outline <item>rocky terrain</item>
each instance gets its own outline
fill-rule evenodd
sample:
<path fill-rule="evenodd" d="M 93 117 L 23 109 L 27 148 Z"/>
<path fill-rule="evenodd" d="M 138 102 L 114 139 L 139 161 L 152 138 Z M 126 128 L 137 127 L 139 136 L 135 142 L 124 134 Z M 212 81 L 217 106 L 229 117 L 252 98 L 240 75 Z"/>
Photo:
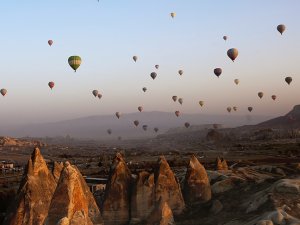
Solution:
<path fill-rule="evenodd" d="M 269 165 L 249 165 L 229 164 L 225 159 L 217 158 L 213 170 L 206 170 L 195 155 L 191 155 L 188 163 L 182 171 L 174 173 L 164 156 L 160 156 L 155 164 L 151 167 L 147 167 L 139 171 L 131 171 L 122 154 L 117 153 L 112 161 L 103 199 L 95 199 L 78 169 L 67 161 L 63 163 L 53 163 L 51 171 L 48 167 L 39 149 L 35 148 L 29 160 L 18 191 L 8 210 L 3 224 L 16 225 L 21 224 L 32 225 L 39 224 L 52 225 L 101 224 L 116 225 L 129 224 L 133 225 L 142 224 L 153 225 L 157 224 L 164 225 L 172 224 L 183 225 L 187 224 L 204 225 L 222 224 L 231 225 L 260 225 L 264 224 L 285 225 L 300 225 L 300 165 L 296 163 L 275 166 Z"/>

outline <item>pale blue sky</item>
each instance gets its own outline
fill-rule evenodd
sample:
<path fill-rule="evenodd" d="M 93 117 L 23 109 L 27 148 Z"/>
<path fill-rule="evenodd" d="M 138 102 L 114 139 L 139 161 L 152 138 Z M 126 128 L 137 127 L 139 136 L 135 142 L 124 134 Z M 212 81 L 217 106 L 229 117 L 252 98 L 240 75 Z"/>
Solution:
<path fill-rule="evenodd" d="M 254 106 L 254 114 L 279 115 L 288 111 L 294 105 L 299 103 L 300 85 L 299 69 L 300 49 L 300 2 L 296 0 L 228 0 L 208 1 L 190 0 L 154 0 L 150 1 L 136 0 L 124 1 L 99 0 L 79 0 L 23 1 L 11 0 L 0 2 L 0 63 L 0 87 L 8 90 L 7 96 L 0 98 L 1 117 L 0 123 L 19 123 L 53 121 L 102 114 L 113 114 L 117 111 L 124 112 L 136 112 L 139 105 L 143 105 L 145 110 L 173 111 L 179 110 L 185 113 L 202 113 L 225 114 L 227 106 L 237 106 L 239 115 L 247 114 L 247 106 Z M 82 65 L 75 74 L 67 63 L 68 57 L 75 54 L 82 57 Z M 238 48 L 240 53 L 235 63 L 230 62 L 225 52 L 232 47 Z M 277 31 L 276 26 L 281 23 L 285 24 L 288 28 L 282 37 Z M 150 76 L 155 64 L 159 64 L 158 77 L 153 81 Z M 223 67 L 223 73 L 218 80 L 213 73 L 214 67 Z M 91 93 L 93 89 L 97 89 L 104 95 L 101 100 L 95 99 Z M 183 107 L 171 100 L 173 95 L 184 98 Z M 285 76 L 292 76 L 294 80 L 289 87 L 284 81 Z M 54 81 L 56 86 L 51 92 L 47 85 L 49 81 Z M 205 109 L 199 109 L 198 100 L 205 100 Z M 261 101 L 257 96 L 258 91 L 262 91 L 266 94 Z M 237 87 L 232 81 L 236 78 L 240 78 L 240 83 Z M 181 78 L 177 72 L 180 68 L 184 70 L 184 74 Z M 133 54 L 140 58 L 136 64 L 132 59 Z M 50 38 L 55 42 L 51 47 L 46 43 Z M 279 97 L 274 103 L 271 98 L 272 93 Z M 173 19 L 169 16 L 173 10 L 178 15 Z M 141 92 L 144 85 L 149 89 L 146 93 Z M 222 39 L 223 35 L 228 35 L 227 43 Z"/>

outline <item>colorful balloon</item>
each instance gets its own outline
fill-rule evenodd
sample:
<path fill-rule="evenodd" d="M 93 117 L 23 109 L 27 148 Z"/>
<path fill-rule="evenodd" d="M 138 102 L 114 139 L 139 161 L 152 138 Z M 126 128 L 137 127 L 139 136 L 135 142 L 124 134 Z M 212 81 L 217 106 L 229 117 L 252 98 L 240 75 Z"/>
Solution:
<path fill-rule="evenodd" d="M 176 15 L 176 13 L 175 12 L 171 12 L 170 14 L 173 19 Z"/>
<path fill-rule="evenodd" d="M 233 108 L 234 111 L 237 111 L 237 107 L 235 105 Z"/>
<path fill-rule="evenodd" d="M 180 112 L 179 111 L 175 111 L 175 115 L 178 117 L 180 114 Z"/>
<path fill-rule="evenodd" d="M 214 74 L 218 77 L 221 75 L 222 71 L 222 69 L 220 68 L 215 68 L 214 70 Z"/>
<path fill-rule="evenodd" d="M 155 68 L 158 69 L 159 69 L 159 65 L 155 65 Z"/>
<path fill-rule="evenodd" d="M 81 65 L 81 61 L 82 61 L 80 57 L 81 56 L 71 56 L 68 58 L 68 62 L 71 68 L 76 72 L 76 71 L 79 67 Z"/>
<path fill-rule="evenodd" d="M 48 85 L 50 88 L 52 90 L 54 86 L 55 85 L 53 81 L 52 81 L 48 83 Z"/>
<path fill-rule="evenodd" d="M 177 100 L 177 96 L 172 96 L 172 99 L 175 103 Z"/>
<path fill-rule="evenodd" d="M 93 90 L 92 93 L 94 96 L 95 97 L 97 97 L 99 92 L 97 91 L 99 90 Z"/>
<path fill-rule="evenodd" d="M 183 99 L 181 98 L 179 98 L 178 101 L 182 106 L 183 103 Z"/>
<path fill-rule="evenodd" d="M 142 127 L 144 131 L 146 131 L 148 127 L 148 125 L 143 125 Z"/>
<path fill-rule="evenodd" d="M 275 101 L 277 97 L 276 95 L 272 95 L 271 98 Z"/>
<path fill-rule="evenodd" d="M 49 47 L 50 46 L 52 46 L 53 42 L 52 40 L 48 40 Z"/>
<path fill-rule="evenodd" d="M 223 39 L 226 41 L 228 37 L 227 36 L 223 36 Z"/>
<path fill-rule="evenodd" d="M 281 24 L 277 26 L 277 28 L 278 32 L 282 35 L 286 28 L 284 24 Z"/>
<path fill-rule="evenodd" d="M 136 127 L 139 125 L 139 122 L 140 121 L 136 120 L 133 122 Z"/>
<path fill-rule="evenodd" d="M 234 79 L 234 82 L 237 86 L 239 83 L 239 79 Z"/>
<path fill-rule="evenodd" d="M 236 48 L 232 48 L 228 50 L 227 53 L 228 57 L 234 62 L 235 58 L 236 59 L 238 55 L 238 50 Z"/>
<path fill-rule="evenodd" d="M 139 112 L 142 112 L 143 108 L 142 106 L 139 106 L 138 109 Z"/>
<path fill-rule="evenodd" d="M 116 112 L 115 114 L 118 119 L 119 119 L 121 115 L 120 112 Z"/>
<path fill-rule="evenodd" d="M 1 89 L 0 92 L 2 96 L 5 96 L 7 94 L 7 90 L 5 89 Z"/>
<path fill-rule="evenodd" d="M 98 93 L 97 97 L 100 99 L 102 98 L 102 94 Z"/>

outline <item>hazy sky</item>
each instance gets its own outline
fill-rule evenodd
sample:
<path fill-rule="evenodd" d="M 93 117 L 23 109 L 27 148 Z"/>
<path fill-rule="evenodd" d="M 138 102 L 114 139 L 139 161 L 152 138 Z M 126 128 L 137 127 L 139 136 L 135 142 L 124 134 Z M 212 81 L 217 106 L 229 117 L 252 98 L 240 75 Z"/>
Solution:
<path fill-rule="evenodd" d="M 225 114 L 228 106 L 237 106 L 239 111 L 233 114 L 248 114 L 247 107 L 254 106 L 253 114 L 280 115 L 290 110 L 292 106 L 299 103 L 300 85 L 300 1 L 296 0 L 225 0 L 211 1 L 187 0 L 153 0 L 149 1 L 137 0 L 118 1 L 104 0 L 59 0 L 43 1 L 29 0 L 25 1 L 12 0 L 0 2 L 0 64 L 0 88 L 7 88 L 8 94 L 0 99 L 1 112 L 0 123 L 20 123 L 52 121 L 102 114 L 113 114 L 117 111 L 124 112 L 135 112 L 140 104 L 147 111 L 172 111 L 179 110 L 185 113 L 202 113 Z M 75 74 L 66 61 L 70 55 L 80 55 L 83 63 Z M 239 56 L 234 64 L 226 55 L 227 49 L 232 47 L 239 48 Z M 279 23 L 285 24 L 287 29 L 282 37 L 275 29 Z M 223 72 L 219 79 L 212 73 L 215 67 L 223 67 Z M 173 95 L 184 98 L 183 107 L 171 100 Z M 93 89 L 98 89 L 103 95 L 101 100 L 94 98 L 91 93 Z M 293 76 L 293 82 L 289 87 L 283 79 L 287 76 Z M 55 81 L 55 88 L 51 91 L 47 85 L 49 81 Z M 256 94 L 262 90 L 266 95 L 261 101 Z M 158 77 L 153 81 L 150 77 L 152 71 L 157 71 Z M 205 100 L 205 108 L 199 108 L 198 100 Z M 236 77 L 240 79 L 240 83 L 237 87 L 233 81 Z M 51 47 L 46 43 L 50 38 L 55 42 Z M 136 54 L 139 58 L 137 64 L 131 59 Z M 276 94 L 278 99 L 274 102 L 271 98 L 271 94 Z M 174 20 L 170 16 L 170 12 L 177 12 Z M 146 93 L 141 92 L 144 85 L 149 89 Z M 183 76 L 178 75 L 179 68 L 184 70 Z M 222 39 L 223 35 L 228 35 L 227 43 Z M 160 65 L 159 71 L 154 68 L 155 63 Z"/>

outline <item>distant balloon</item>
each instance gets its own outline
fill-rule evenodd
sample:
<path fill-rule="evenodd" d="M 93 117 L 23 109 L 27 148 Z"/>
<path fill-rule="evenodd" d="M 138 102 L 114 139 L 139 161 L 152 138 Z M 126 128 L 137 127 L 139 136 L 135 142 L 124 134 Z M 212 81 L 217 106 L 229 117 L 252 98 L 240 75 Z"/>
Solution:
<path fill-rule="evenodd" d="M 133 56 L 133 60 L 136 62 L 138 58 L 137 56 Z"/>
<path fill-rule="evenodd" d="M 68 62 L 71 68 L 73 68 L 74 71 L 76 72 L 76 71 L 79 67 L 81 64 L 81 60 L 80 56 L 71 56 L 68 58 Z"/>
<path fill-rule="evenodd" d="M 171 12 L 170 14 L 173 19 L 176 15 L 176 13 L 175 12 Z"/>
<path fill-rule="evenodd" d="M 183 99 L 181 98 L 179 98 L 178 101 L 182 106 L 183 103 Z"/>
<path fill-rule="evenodd" d="M 148 88 L 144 87 L 141 89 L 145 92 L 148 90 L 146 89 Z"/>
<path fill-rule="evenodd" d="M 252 112 L 253 108 L 254 107 L 248 107 L 248 111 L 251 112 Z"/>
<path fill-rule="evenodd" d="M 177 96 L 172 96 L 172 99 L 175 103 L 177 100 Z"/>
<path fill-rule="evenodd" d="M 48 83 L 48 85 L 50 88 L 52 90 L 55 84 L 54 85 L 54 81 L 53 83 L 52 81 Z"/>
<path fill-rule="evenodd" d="M 120 112 L 116 112 L 115 114 L 118 119 L 119 119 L 121 115 Z"/>
<path fill-rule="evenodd" d="M 199 101 L 199 105 L 202 107 L 204 105 L 204 101 Z"/>
<path fill-rule="evenodd" d="M 239 83 L 239 79 L 234 79 L 234 82 L 237 86 Z"/>
<path fill-rule="evenodd" d="M 290 85 L 290 84 L 292 81 L 292 77 L 286 77 L 285 80 L 288 85 Z"/>
<path fill-rule="evenodd" d="M 112 132 L 111 128 L 110 130 L 109 128 L 107 131 L 108 134 L 111 134 Z"/>
<path fill-rule="evenodd" d="M 223 36 L 223 39 L 226 41 L 228 37 L 227 36 Z"/>
<path fill-rule="evenodd" d="M 235 105 L 233 108 L 234 111 L 237 111 L 237 107 Z"/>
<path fill-rule="evenodd" d="M 140 121 L 136 120 L 133 122 L 136 127 L 139 125 L 139 122 Z"/>
<path fill-rule="evenodd" d="M 277 26 L 278 33 L 279 31 L 281 35 L 282 35 L 286 28 L 284 24 L 281 24 Z"/>
<path fill-rule="evenodd" d="M 154 72 L 153 71 L 150 75 L 153 80 L 156 78 L 157 74 Z"/>
<path fill-rule="evenodd" d="M 5 96 L 7 94 L 7 90 L 5 89 L 1 89 L 0 92 L 2 96 Z"/>
<path fill-rule="evenodd" d="M 155 68 L 158 69 L 159 69 L 159 65 L 155 65 Z"/>
<path fill-rule="evenodd" d="M 100 99 L 102 98 L 102 94 L 98 93 L 97 97 Z"/>
<path fill-rule="evenodd" d="M 97 97 L 99 92 L 97 91 L 99 90 L 93 90 L 92 93 L 94 96 L 95 97 Z"/>
<path fill-rule="evenodd" d="M 178 71 L 179 75 L 183 75 L 183 70 L 180 70 Z"/>
<path fill-rule="evenodd" d="M 180 112 L 179 111 L 175 111 L 175 115 L 178 117 L 180 114 Z"/>
<path fill-rule="evenodd" d="M 263 92 L 259 92 L 258 95 L 259 98 L 261 99 L 263 97 L 264 93 Z"/>
<path fill-rule="evenodd" d="M 52 46 L 53 42 L 52 40 L 48 40 L 49 47 L 50 46 Z"/>
<path fill-rule="evenodd" d="M 230 114 L 231 110 L 231 107 L 227 107 L 227 110 Z"/>
<path fill-rule="evenodd" d="M 156 127 L 155 126 L 154 130 L 156 133 L 160 130 Z"/>
<path fill-rule="evenodd" d="M 120 137 L 119 135 L 118 140 L 121 141 L 122 139 L 121 135 Z"/>
<path fill-rule="evenodd" d="M 187 128 L 190 126 L 190 123 L 187 122 L 183 125 Z"/>
<path fill-rule="evenodd" d="M 143 108 L 142 106 L 139 106 L 138 109 L 139 112 L 142 112 Z"/>
<path fill-rule="evenodd" d="M 214 70 L 214 74 L 218 77 L 221 75 L 222 71 L 222 69 L 220 68 L 215 68 Z"/>
<path fill-rule="evenodd" d="M 277 97 L 276 95 L 272 95 L 271 98 L 275 101 Z"/>
<path fill-rule="evenodd" d="M 143 125 L 142 127 L 144 131 L 146 131 L 148 127 L 148 125 Z"/>
<path fill-rule="evenodd" d="M 213 128 L 216 129 L 218 128 L 218 124 L 213 124 Z"/>
<path fill-rule="evenodd" d="M 238 50 L 236 48 L 232 48 L 228 50 L 227 53 L 228 57 L 234 62 L 235 58 L 236 59 L 238 55 Z"/>

